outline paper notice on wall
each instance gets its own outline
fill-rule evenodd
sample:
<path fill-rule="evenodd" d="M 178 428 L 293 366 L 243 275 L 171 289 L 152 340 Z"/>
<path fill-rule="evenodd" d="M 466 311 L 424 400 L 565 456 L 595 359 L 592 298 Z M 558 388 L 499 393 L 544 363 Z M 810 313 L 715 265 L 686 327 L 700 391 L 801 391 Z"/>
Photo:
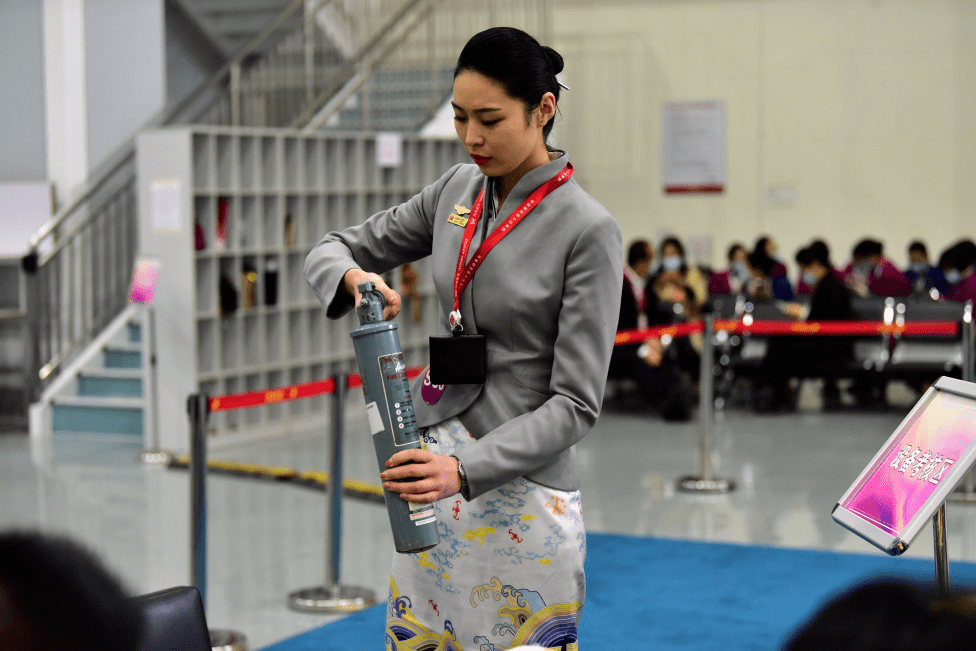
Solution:
<path fill-rule="evenodd" d="M 691 193 L 717 193 L 723 191 L 726 183 L 726 112 L 725 101 L 687 101 L 665 102 L 662 109 L 662 182 L 665 192 L 670 194 Z"/>
<path fill-rule="evenodd" d="M 391 132 L 382 132 L 377 134 L 376 139 L 376 147 L 377 165 L 380 167 L 393 168 L 398 167 L 402 164 L 403 150 L 403 139 L 401 133 Z"/>
<path fill-rule="evenodd" d="M 181 217 L 181 181 L 177 179 L 159 179 L 152 182 L 151 187 L 151 215 L 154 232 L 178 233 L 182 232 Z"/>

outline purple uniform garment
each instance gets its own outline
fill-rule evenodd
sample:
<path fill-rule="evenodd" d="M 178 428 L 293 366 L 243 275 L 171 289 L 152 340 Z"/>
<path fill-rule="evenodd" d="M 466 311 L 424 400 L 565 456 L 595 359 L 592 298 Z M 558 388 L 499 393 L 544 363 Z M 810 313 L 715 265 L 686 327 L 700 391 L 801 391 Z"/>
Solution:
<path fill-rule="evenodd" d="M 885 257 L 881 257 L 878 264 L 867 278 L 868 289 L 872 295 L 882 297 L 901 297 L 911 295 L 912 289 L 904 273 L 889 259 Z M 845 280 L 855 272 L 853 262 L 846 266 L 843 273 Z"/>
<path fill-rule="evenodd" d="M 968 301 L 972 301 L 976 302 L 976 274 L 972 274 L 962 280 L 951 288 L 947 296 L 949 300 L 957 302 L 964 303 Z"/>

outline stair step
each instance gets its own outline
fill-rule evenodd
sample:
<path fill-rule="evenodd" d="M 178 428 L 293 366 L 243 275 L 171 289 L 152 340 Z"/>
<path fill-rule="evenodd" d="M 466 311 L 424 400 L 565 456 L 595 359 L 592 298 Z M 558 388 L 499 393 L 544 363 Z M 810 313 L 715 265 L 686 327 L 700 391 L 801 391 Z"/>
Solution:
<path fill-rule="evenodd" d="M 97 371 L 91 371 L 83 373 L 78 376 L 78 396 L 107 397 L 113 396 L 122 397 L 142 397 L 142 371 L 133 369 L 106 369 Z"/>
<path fill-rule="evenodd" d="M 135 344 L 127 345 L 113 344 L 103 349 L 103 363 L 106 368 L 121 369 L 134 369 L 141 368 L 141 346 Z"/>
<path fill-rule="evenodd" d="M 139 436 L 143 435 L 143 408 L 141 399 L 116 397 L 104 398 L 80 397 L 61 397 L 52 402 L 52 429 L 56 432 L 77 432 L 115 434 Z"/>

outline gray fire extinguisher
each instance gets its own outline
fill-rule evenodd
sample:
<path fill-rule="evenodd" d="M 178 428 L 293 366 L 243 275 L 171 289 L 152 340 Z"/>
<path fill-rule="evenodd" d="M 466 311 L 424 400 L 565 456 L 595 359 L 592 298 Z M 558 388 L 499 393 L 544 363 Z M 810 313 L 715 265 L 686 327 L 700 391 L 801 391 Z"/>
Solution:
<path fill-rule="evenodd" d="M 380 472 L 386 470 L 385 462 L 398 451 L 422 447 L 406 372 L 406 367 L 395 323 L 382 319 L 386 300 L 371 281 L 359 283 L 358 288 L 362 298 L 357 308 L 360 325 L 351 332 L 364 390 L 368 425 L 372 436 Z M 416 504 L 405 501 L 397 494 L 383 489 L 392 529 L 396 551 L 402 553 L 420 552 L 438 544 L 437 523 L 433 504 Z"/>

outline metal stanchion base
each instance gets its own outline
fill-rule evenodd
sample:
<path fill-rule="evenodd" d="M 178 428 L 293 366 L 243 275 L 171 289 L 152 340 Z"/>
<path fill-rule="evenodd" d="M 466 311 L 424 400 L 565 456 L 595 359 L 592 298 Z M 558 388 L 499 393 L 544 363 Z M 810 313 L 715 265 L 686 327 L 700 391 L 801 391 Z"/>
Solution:
<path fill-rule="evenodd" d="M 716 478 L 707 479 L 691 476 L 681 477 L 677 482 L 677 487 L 679 491 L 688 492 L 714 494 L 723 494 L 731 492 L 735 487 L 734 481 L 730 479 Z"/>
<path fill-rule="evenodd" d="M 160 451 L 145 451 L 140 454 L 139 460 L 143 463 L 158 465 L 164 465 L 170 463 L 173 457 L 171 453 Z"/>
<path fill-rule="evenodd" d="M 211 629 L 210 634 L 211 644 L 213 651 L 246 651 L 248 650 L 246 637 L 242 634 L 237 632 L 226 630 L 215 630 Z"/>
<path fill-rule="evenodd" d="M 345 586 L 336 586 L 333 590 L 322 586 L 299 590 L 290 594 L 288 600 L 288 607 L 293 610 L 307 612 L 323 613 L 336 612 L 356 612 L 374 605 L 376 601 L 374 592 L 364 588 Z"/>

